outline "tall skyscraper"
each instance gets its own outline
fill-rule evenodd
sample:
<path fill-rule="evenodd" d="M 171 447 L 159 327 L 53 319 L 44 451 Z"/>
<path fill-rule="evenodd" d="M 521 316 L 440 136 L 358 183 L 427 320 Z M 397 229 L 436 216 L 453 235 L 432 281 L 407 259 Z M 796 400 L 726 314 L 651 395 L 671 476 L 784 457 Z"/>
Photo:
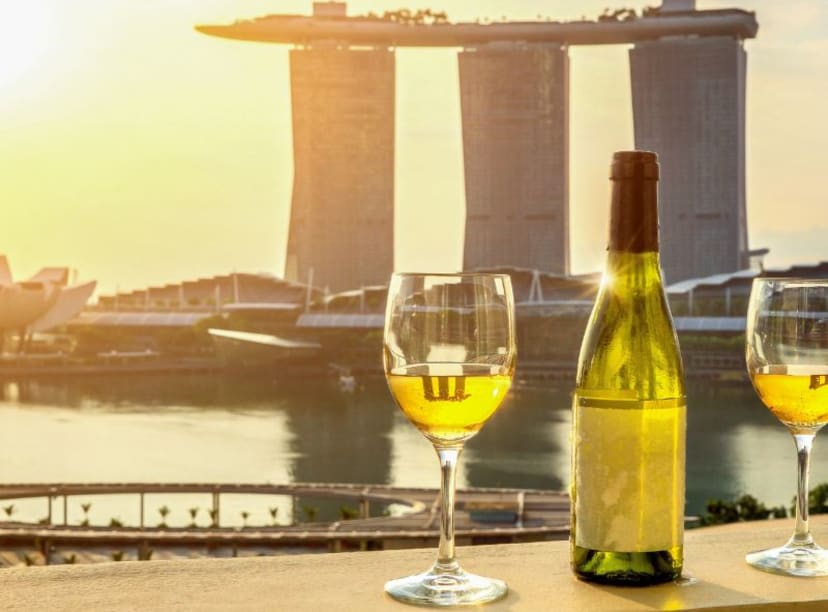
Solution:
<path fill-rule="evenodd" d="M 306 282 L 335 291 L 387 283 L 393 268 L 395 59 L 393 51 L 383 47 L 353 49 L 336 43 L 321 42 L 290 51 L 294 165 L 294 179 L 285 275 L 288 279 Z"/>
<path fill-rule="evenodd" d="M 661 167 L 660 196 L 660 218 L 663 268 L 667 282 L 672 283 L 686 279 L 736 271 L 748 267 L 748 245 L 745 192 L 745 90 L 746 56 L 741 39 L 731 36 L 677 37 L 636 43 L 630 54 L 635 141 L 636 148 L 657 151 Z"/>
<path fill-rule="evenodd" d="M 458 54 L 459 63 L 466 198 L 466 219 L 463 269 L 498 266 L 516 266 L 563 274 L 569 271 L 568 225 L 568 56 L 567 47 L 553 43 L 532 44 L 496 42 L 465 49 Z"/>

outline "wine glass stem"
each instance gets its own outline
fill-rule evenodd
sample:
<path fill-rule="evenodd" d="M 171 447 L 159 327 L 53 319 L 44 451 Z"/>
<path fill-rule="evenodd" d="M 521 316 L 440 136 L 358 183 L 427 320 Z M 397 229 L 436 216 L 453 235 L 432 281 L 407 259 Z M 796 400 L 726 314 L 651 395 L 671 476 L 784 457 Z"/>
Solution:
<path fill-rule="evenodd" d="M 442 572 L 452 572 L 460 568 L 455 559 L 454 532 L 454 515 L 456 468 L 462 446 L 457 447 L 436 447 L 441 469 L 441 517 L 440 540 L 436 568 Z"/>
<path fill-rule="evenodd" d="M 814 436 L 813 432 L 807 434 L 793 434 L 797 450 L 798 466 L 798 484 L 796 506 L 796 523 L 795 532 L 789 544 L 799 546 L 814 544 L 810 533 L 808 521 L 809 491 L 809 467 L 810 453 Z"/>

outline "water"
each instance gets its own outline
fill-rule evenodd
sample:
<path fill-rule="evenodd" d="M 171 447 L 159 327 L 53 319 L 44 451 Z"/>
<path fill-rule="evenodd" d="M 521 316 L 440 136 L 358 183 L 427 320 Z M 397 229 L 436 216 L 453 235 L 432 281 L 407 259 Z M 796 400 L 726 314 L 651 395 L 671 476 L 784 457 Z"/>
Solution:
<path fill-rule="evenodd" d="M 431 446 L 394 406 L 383 379 L 365 380 L 360 392 L 342 393 L 333 381 L 311 379 L 276 381 L 242 377 L 168 375 L 0 384 L 0 482 L 348 482 L 437 487 L 439 469 Z M 790 504 L 795 488 L 795 451 L 790 436 L 758 400 L 748 382 L 741 384 L 691 384 L 688 402 L 687 491 L 689 515 L 701 513 L 708 498 L 729 498 L 749 492 L 768 505 Z M 550 388 L 514 389 L 498 413 L 465 448 L 458 476 L 458 486 L 566 489 L 569 477 L 570 390 Z M 207 497 L 188 496 L 177 501 L 164 497 L 146 502 L 149 509 L 166 504 L 173 508 L 168 524 L 186 524 L 186 508 L 208 505 Z M 117 506 L 103 499 L 92 501 L 91 519 L 101 522 L 114 515 L 126 522 L 137 520 L 134 504 Z M 280 523 L 290 521 L 289 499 L 260 500 L 249 521 L 267 523 L 266 506 L 279 508 Z M 828 481 L 828 455 L 817 436 L 811 484 Z M 15 517 L 36 519 L 44 515 L 42 500 L 17 503 Z M 222 516 L 236 516 L 248 501 L 229 499 Z M 78 500 L 69 510 L 69 522 L 78 523 L 83 517 Z"/>

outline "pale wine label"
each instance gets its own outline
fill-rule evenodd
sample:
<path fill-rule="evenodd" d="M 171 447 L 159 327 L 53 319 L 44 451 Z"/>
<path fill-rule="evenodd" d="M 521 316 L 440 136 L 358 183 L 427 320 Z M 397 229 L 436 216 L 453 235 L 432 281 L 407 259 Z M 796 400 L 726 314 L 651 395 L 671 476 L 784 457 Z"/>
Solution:
<path fill-rule="evenodd" d="M 660 400 L 604 399 L 582 397 L 576 394 L 573 405 L 575 424 L 573 446 L 573 468 L 578 487 L 574 502 L 576 518 L 574 544 L 585 549 L 609 552 L 651 552 L 668 550 L 682 545 L 684 504 L 686 405 L 684 398 Z"/>

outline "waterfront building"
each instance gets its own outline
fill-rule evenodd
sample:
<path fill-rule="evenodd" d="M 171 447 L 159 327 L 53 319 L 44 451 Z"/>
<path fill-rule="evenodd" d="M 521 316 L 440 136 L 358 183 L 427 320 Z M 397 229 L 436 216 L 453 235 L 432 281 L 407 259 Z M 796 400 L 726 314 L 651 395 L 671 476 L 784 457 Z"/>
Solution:
<path fill-rule="evenodd" d="M 746 57 L 741 38 L 736 35 L 702 37 L 690 36 L 638 42 L 629 52 L 636 148 L 658 152 L 661 173 L 660 194 L 661 262 L 667 282 L 672 282 L 747 269 L 749 264 L 745 186 L 745 99 Z"/>
<path fill-rule="evenodd" d="M 495 266 L 530 268 L 561 274 L 568 273 L 569 244 L 568 201 L 568 48 L 559 44 L 492 43 L 466 48 L 458 54 L 462 119 L 466 204 L 466 219 L 463 268 L 467 270 Z"/>
<path fill-rule="evenodd" d="M 149 313 L 202 312 L 208 314 L 236 309 L 243 305 L 263 305 L 300 310 L 308 303 L 321 297 L 321 292 L 311 289 L 306 285 L 290 282 L 266 273 L 234 273 L 226 274 L 143 288 L 99 296 L 95 308 L 86 310 L 86 315 L 106 313 Z"/>
<path fill-rule="evenodd" d="M 395 60 L 393 52 L 387 48 L 354 49 L 330 41 L 290 50 L 290 65 L 293 129 L 294 179 L 285 275 L 288 280 L 306 282 L 335 291 L 386 282 L 393 269 Z"/>
<path fill-rule="evenodd" d="M 17 334 L 17 351 L 22 353 L 33 334 L 54 329 L 72 318 L 82 310 L 94 291 L 97 281 L 90 281 L 78 284 L 70 283 L 70 271 L 68 267 L 45 267 L 26 280 L 15 282 L 6 255 L 0 255 L 0 355 L 3 354 L 5 335 L 7 331 Z"/>

